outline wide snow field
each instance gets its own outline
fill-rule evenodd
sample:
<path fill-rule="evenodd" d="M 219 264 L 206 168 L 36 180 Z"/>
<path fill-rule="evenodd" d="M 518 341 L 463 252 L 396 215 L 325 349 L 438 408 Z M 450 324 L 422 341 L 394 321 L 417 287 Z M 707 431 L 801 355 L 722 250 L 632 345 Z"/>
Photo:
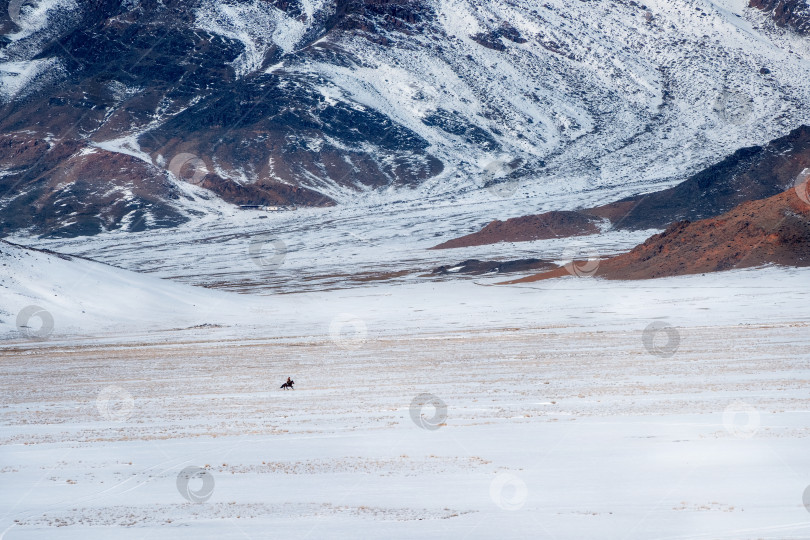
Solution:
<path fill-rule="evenodd" d="M 53 312 L 57 327 L 49 340 L 7 339 L 0 347 L 0 538 L 128 539 L 133 538 L 600 538 L 809 538 L 810 470 L 810 339 L 807 295 L 808 271 L 772 268 L 635 283 L 608 282 L 583 278 L 559 279 L 524 288 L 482 286 L 471 281 L 437 282 L 256 298 L 203 290 L 200 298 L 222 300 L 199 321 L 183 306 L 190 323 L 212 323 L 209 327 L 94 335 L 98 320 L 81 336 L 81 311 L 73 318 L 60 298 L 27 298 Z M 164 291 L 140 283 L 147 307 Z M 645 330 L 655 320 L 674 325 L 653 335 Z M 297 382 L 294 392 L 277 388 L 289 375 Z M 62 319 L 76 326 L 60 335 Z M 122 289 L 121 299 L 138 303 Z"/>

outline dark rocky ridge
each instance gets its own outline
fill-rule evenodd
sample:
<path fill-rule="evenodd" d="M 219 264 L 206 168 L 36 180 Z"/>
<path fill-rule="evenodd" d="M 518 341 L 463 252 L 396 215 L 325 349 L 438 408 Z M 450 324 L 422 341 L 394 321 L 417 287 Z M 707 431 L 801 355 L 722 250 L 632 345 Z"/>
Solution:
<path fill-rule="evenodd" d="M 484 227 L 481 231 L 447 241 L 431 249 L 444 249 L 475 246 L 496 243 L 501 241 L 514 242 L 587 235 L 598 233 L 600 219 L 573 211 L 555 211 L 542 214 L 509 219 L 505 221 L 495 220 Z"/>
<path fill-rule="evenodd" d="M 780 193 L 792 186 L 799 174 L 810 165 L 810 126 L 801 126 L 785 136 L 774 140 L 765 146 L 755 146 L 738 150 L 720 162 L 701 171 L 680 184 L 666 190 L 628 198 L 614 203 L 581 212 L 610 219 L 616 229 L 635 229 L 664 228 L 675 221 L 684 220 L 695 221 L 719 215 L 747 201 L 763 199 Z"/>
<path fill-rule="evenodd" d="M 127 5 L 111 0 L 83 2 L 79 11 L 57 14 L 62 19 L 18 42 L 0 42 L 9 60 L 30 60 L 30 50 L 40 50 L 34 58 L 55 58 L 64 66 L 62 79 L 39 81 L 39 87 L 0 105 L 0 219 L 0 235 L 23 229 L 43 235 L 75 236 L 122 228 L 130 231 L 175 226 L 189 218 L 172 203 L 179 198 L 166 171 L 175 155 L 194 154 L 205 164 L 206 174 L 192 182 L 235 204 L 332 205 L 332 199 L 318 190 L 323 182 L 351 188 L 414 185 L 442 171 L 442 163 L 427 153 L 427 141 L 373 110 L 354 107 L 344 101 L 329 104 L 317 88 L 328 81 L 276 72 L 266 75 L 262 70 L 283 61 L 307 61 L 310 57 L 351 65 L 357 60 L 326 42 L 310 45 L 330 32 L 356 31 L 373 40 L 379 29 L 402 33 L 419 32 L 428 16 L 422 3 L 406 1 L 338 0 L 309 20 L 297 1 L 274 0 L 273 4 L 289 16 L 306 22 L 308 29 L 287 59 L 276 45 L 269 46 L 260 69 L 239 78 L 232 63 L 246 50 L 241 42 L 194 27 L 194 11 L 201 1 L 147 0 Z M 106 152 L 79 155 L 88 146 L 145 131 L 136 141 L 149 161 Z M 18 29 L 5 9 L 1 11 L 0 31 L 8 33 Z M 127 202 L 103 196 L 125 186 L 135 194 Z"/>
<path fill-rule="evenodd" d="M 446 265 L 435 268 L 432 272 L 433 275 L 447 275 L 460 274 L 479 275 L 491 273 L 499 273 L 522 272 L 533 270 L 548 270 L 555 266 L 552 262 L 533 258 L 504 261 L 483 261 L 475 259 L 466 260 L 455 265 Z"/>
<path fill-rule="evenodd" d="M 609 220 L 612 228 L 629 230 L 662 229 L 674 222 L 684 220 L 695 221 L 717 216 L 747 201 L 763 199 L 783 192 L 791 186 L 802 171 L 810 166 L 810 126 L 801 126 L 785 136 L 774 140 L 765 146 L 758 146 L 740 149 L 718 163 L 707 168 L 674 187 L 657 192 L 630 197 L 604 206 L 567 212 L 557 211 L 514 218 L 504 221 L 493 221 L 477 232 L 439 244 L 436 249 L 482 245 L 500 242 L 526 241 L 564 236 L 580 236 L 597 232 L 595 221 L 599 219 Z"/>
<path fill-rule="evenodd" d="M 805 35 L 810 35 L 810 7 L 805 0 L 750 0 L 749 6 L 764 11 L 769 12 L 774 21 L 777 26 L 790 28 L 800 34 Z"/>

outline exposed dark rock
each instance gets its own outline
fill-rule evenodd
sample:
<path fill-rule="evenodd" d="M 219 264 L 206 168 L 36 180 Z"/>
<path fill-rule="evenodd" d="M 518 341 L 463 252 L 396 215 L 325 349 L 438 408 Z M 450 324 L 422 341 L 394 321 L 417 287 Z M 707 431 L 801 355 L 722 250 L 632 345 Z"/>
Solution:
<path fill-rule="evenodd" d="M 432 274 L 440 275 L 457 274 L 465 274 L 476 275 L 494 273 L 523 272 L 533 270 L 543 270 L 553 268 L 553 262 L 530 258 L 524 259 L 505 261 L 483 261 L 475 259 L 469 259 L 455 265 L 449 265 L 441 266 L 433 270 Z"/>
<path fill-rule="evenodd" d="M 769 12 L 777 26 L 789 28 L 803 35 L 810 35 L 810 7 L 805 0 L 750 0 L 749 7 L 757 8 L 763 11 Z"/>
<path fill-rule="evenodd" d="M 766 198 L 784 192 L 805 168 L 810 167 L 810 126 L 801 126 L 786 136 L 774 140 L 764 147 L 757 146 L 741 149 L 718 163 L 696 174 L 677 186 L 654 193 L 632 197 L 607 205 L 583 212 L 610 219 L 614 228 L 631 229 L 664 228 L 675 221 L 684 220 L 695 221 L 719 215 L 744 202 Z"/>
<path fill-rule="evenodd" d="M 523 37 L 518 30 L 508 24 L 503 24 L 498 28 L 487 32 L 483 32 L 470 36 L 476 42 L 490 49 L 502 51 L 506 49 L 506 45 L 501 38 L 505 39 L 514 43 L 526 43 L 528 40 Z"/>

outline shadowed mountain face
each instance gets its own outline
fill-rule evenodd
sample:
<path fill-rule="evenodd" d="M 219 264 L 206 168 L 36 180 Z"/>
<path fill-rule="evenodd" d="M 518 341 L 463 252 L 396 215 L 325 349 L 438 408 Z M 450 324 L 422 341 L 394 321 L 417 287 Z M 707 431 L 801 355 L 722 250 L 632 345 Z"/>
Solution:
<path fill-rule="evenodd" d="M 695 221 L 717 216 L 745 202 L 771 197 L 788 190 L 810 166 L 810 127 L 802 126 L 784 137 L 774 140 L 767 145 L 744 148 L 671 188 L 647 194 L 630 197 L 599 207 L 574 211 L 555 211 L 491 222 L 479 231 L 438 245 L 433 249 L 442 249 L 507 242 L 528 241 L 539 239 L 588 235 L 598 232 L 597 219 L 607 220 L 613 229 L 637 230 L 666 228 L 672 223 L 683 220 Z"/>
<path fill-rule="evenodd" d="M 188 220 L 187 214 L 175 202 L 182 198 L 192 204 L 194 196 L 173 185 L 181 179 L 208 190 L 227 201 L 239 204 L 332 205 L 329 193 L 340 187 L 414 185 L 442 171 L 442 163 L 427 152 L 428 142 L 376 111 L 342 99 L 332 99 L 322 90 L 327 81 L 316 75 L 263 72 L 284 57 L 319 56 L 347 66 L 355 62 L 349 54 L 325 44 L 306 52 L 311 43 L 337 28 L 363 27 L 367 17 L 381 19 L 401 31 L 420 17 L 415 13 L 388 3 L 336 2 L 314 11 L 299 3 L 113 2 L 73 3 L 66 0 L 47 12 L 33 12 L 29 4 L 11 11 L 1 30 L 21 38 L 2 42 L 5 67 L 27 64 L 28 73 L 6 75 L 0 124 L 0 195 L 3 199 L 0 233 L 26 228 L 55 236 L 86 235 L 117 228 L 135 231 L 153 227 L 170 227 Z M 292 41 L 277 43 L 277 34 Z"/>
<path fill-rule="evenodd" d="M 663 228 L 678 220 L 694 221 L 716 216 L 731 209 L 744 202 L 766 198 L 782 192 L 792 186 L 799 174 L 810 166 L 810 126 L 802 126 L 784 137 L 771 141 L 768 145 L 740 149 L 718 163 L 694 175 L 684 182 L 672 188 L 653 193 L 628 198 L 584 213 L 609 218 L 616 228 L 631 229 Z"/>
<path fill-rule="evenodd" d="M 810 116 L 809 71 L 799 56 L 783 54 L 781 41 L 752 54 L 738 30 L 735 14 L 694 8 L 685 0 L 655 10 L 639 4 L 601 0 L 572 4 L 566 1 L 495 3 L 479 0 L 14 0 L 0 14 L 0 235 L 22 230 L 41 235 L 76 236 L 116 229 L 131 231 L 175 226 L 196 216 L 221 199 L 229 203 L 326 206 L 356 200 L 372 190 L 382 194 L 423 187 L 434 196 L 500 192 L 483 189 L 508 182 L 541 191 L 573 175 L 595 181 L 594 189 L 652 185 L 705 166 L 746 138 L 759 141 L 764 133 L 784 131 Z"/>

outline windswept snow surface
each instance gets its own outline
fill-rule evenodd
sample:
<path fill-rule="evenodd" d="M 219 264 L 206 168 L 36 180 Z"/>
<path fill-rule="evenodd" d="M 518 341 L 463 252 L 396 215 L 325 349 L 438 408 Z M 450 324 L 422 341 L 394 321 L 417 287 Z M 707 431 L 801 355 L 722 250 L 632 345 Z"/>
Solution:
<path fill-rule="evenodd" d="M 638 282 L 613 282 L 571 277 L 523 287 L 492 286 L 495 277 L 478 281 L 378 283 L 329 291 L 258 296 L 199 289 L 90 262 L 3 246 L 1 273 L 3 290 L 0 395 L 0 532 L 5 538 L 379 538 L 808 538 L 810 517 L 803 503 L 810 463 L 805 444 L 810 431 L 807 270 L 769 268 Z M 34 304 L 53 314 L 54 331 L 47 339 L 26 339 L 13 325 L 18 309 Z M 295 392 L 277 389 L 288 375 L 297 382 Z M 650 339 L 650 323 L 673 325 Z"/>

